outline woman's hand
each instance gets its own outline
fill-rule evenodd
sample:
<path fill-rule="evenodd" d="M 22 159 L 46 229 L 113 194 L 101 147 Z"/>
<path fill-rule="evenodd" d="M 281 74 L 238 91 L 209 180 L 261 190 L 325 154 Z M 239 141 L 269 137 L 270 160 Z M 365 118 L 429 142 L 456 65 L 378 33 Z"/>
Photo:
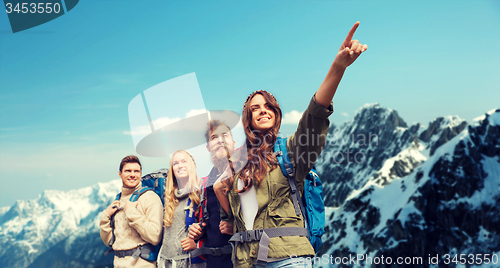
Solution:
<path fill-rule="evenodd" d="M 358 40 L 352 40 L 354 33 L 359 25 L 359 21 L 354 24 L 342 44 L 326 76 L 315 95 L 315 99 L 316 103 L 326 108 L 329 107 L 330 104 L 346 69 L 350 65 L 358 58 L 361 53 L 367 50 L 367 45 L 360 44 Z"/>
<path fill-rule="evenodd" d="M 360 23 L 358 20 L 354 25 L 349 32 L 347 36 L 340 47 L 335 59 L 334 58 L 333 66 L 345 69 L 355 61 L 359 57 L 361 53 L 367 50 L 367 45 L 360 44 L 358 40 L 352 40 L 354 34 Z"/>
<path fill-rule="evenodd" d="M 184 251 L 188 251 L 191 250 L 196 249 L 196 244 L 194 240 L 190 238 L 183 238 L 185 239 L 181 239 L 181 245 Z"/>

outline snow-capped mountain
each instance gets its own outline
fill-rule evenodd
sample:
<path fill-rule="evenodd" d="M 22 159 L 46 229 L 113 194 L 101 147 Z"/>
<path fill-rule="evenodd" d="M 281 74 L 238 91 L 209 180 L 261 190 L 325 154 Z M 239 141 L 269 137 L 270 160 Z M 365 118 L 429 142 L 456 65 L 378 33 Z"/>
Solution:
<path fill-rule="evenodd" d="M 340 127 L 331 125 L 327 139 L 327 146 L 316 164 L 324 186 L 325 202 L 327 206 L 327 232 L 324 236 L 324 243 L 318 255 L 343 258 L 362 254 L 365 258 L 385 257 L 386 264 L 373 264 L 372 267 L 402 267 L 394 263 L 397 257 L 422 257 L 422 264 L 405 267 L 454 267 L 453 254 L 480 254 L 484 265 L 484 254 L 490 254 L 490 263 L 484 267 L 500 267 L 500 260 L 494 266 L 491 259 L 493 253 L 500 258 L 500 110 L 490 111 L 470 124 L 457 117 L 441 117 L 424 126 L 418 123 L 408 126 L 396 111 L 382 107 L 377 104 L 369 104 L 359 109 L 354 118 Z M 112 253 L 104 259 L 103 254 L 107 249 L 100 239 L 98 225 L 100 214 L 120 190 L 121 182 L 117 180 L 73 191 L 45 191 L 35 200 L 19 201 L 10 208 L 0 208 L 0 267 L 104 267 L 112 263 Z M 352 263 L 335 265 L 341 267 L 369 267 L 364 262 Z M 450 265 L 445 265 L 446 254 L 450 254 Z M 393 265 L 387 265 L 387 257 L 392 257 Z M 439 260 L 439 266 L 430 261 Z M 323 267 L 333 266 L 322 262 Z"/>
<path fill-rule="evenodd" d="M 371 143 L 363 152 L 375 156 L 367 159 L 367 163 L 355 163 L 366 167 L 347 166 L 345 173 L 328 174 L 328 171 L 337 171 L 341 168 L 324 163 L 327 158 L 323 158 L 322 178 L 330 175 L 325 196 L 336 199 L 339 206 L 329 209 L 327 220 L 328 231 L 319 255 L 336 258 L 341 267 L 400 267 L 406 263 L 410 267 L 463 267 L 500 267 L 500 167 L 500 109 L 491 111 L 476 120 L 470 125 L 457 118 L 438 118 L 425 128 L 417 124 L 407 129 L 394 112 L 372 105 L 362 109 L 354 120 L 352 126 L 342 129 L 343 134 L 368 128 L 358 123 L 363 118 L 380 128 L 378 146 L 385 148 L 378 153 L 374 153 L 378 148 Z M 319 266 L 328 267 L 332 262 L 325 259 Z M 334 192 L 339 189 L 343 191 L 340 197 Z M 384 142 L 380 136 L 391 139 Z M 342 257 L 346 257 L 347 264 L 342 262 Z M 383 126 L 383 121 L 393 128 Z M 365 114 L 369 109 L 375 112 Z M 399 256 L 402 263 L 397 263 Z M 343 175 L 349 172 L 350 176 Z"/>
<path fill-rule="evenodd" d="M 353 119 L 339 128 L 331 125 L 327 138 L 327 144 L 316 165 L 325 185 L 325 205 L 334 207 L 341 206 L 352 191 L 360 189 L 370 180 L 374 180 L 378 185 L 382 186 L 391 182 L 393 178 L 410 174 L 415 168 L 429 157 L 440 146 L 448 141 L 462 131 L 468 125 L 465 121 L 457 117 L 441 117 L 431 122 L 427 128 L 418 123 L 408 127 L 396 111 L 381 107 L 377 104 L 367 104 L 357 111 Z"/>
<path fill-rule="evenodd" d="M 94 263 L 102 258 L 102 254 L 107 250 L 105 245 L 100 241 L 98 225 L 100 214 L 112 201 L 121 189 L 121 180 L 115 180 L 107 183 L 100 183 L 94 186 L 65 192 L 49 190 L 42 193 L 37 199 L 26 201 L 19 201 L 0 216 L 0 267 L 26 267 L 30 266 L 35 267 L 84 267 L 80 264 Z"/>

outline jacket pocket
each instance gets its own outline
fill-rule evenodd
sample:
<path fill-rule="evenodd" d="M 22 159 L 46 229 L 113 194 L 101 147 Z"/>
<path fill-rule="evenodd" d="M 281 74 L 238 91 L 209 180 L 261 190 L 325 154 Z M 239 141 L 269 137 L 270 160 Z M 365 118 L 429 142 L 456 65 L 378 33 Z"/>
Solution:
<path fill-rule="evenodd" d="M 280 202 L 273 202 L 273 204 L 269 206 L 269 217 L 271 221 L 270 228 L 275 227 L 291 226 L 295 226 L 300 227 L 301 221 L 301 216 L 296 215 L 294 207 L 291 200 L 287 196 Z"/>

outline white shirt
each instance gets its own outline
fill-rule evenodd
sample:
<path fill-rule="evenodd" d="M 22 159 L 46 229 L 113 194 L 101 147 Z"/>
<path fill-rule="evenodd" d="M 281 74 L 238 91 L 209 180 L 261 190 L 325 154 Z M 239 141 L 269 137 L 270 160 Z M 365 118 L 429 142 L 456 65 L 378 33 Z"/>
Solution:
<path fill-rule="evenodd" d="M 245 226 L 247 230 L 253 230 L 254 221 L 258 210 L 258 203 L 256 195 L 255 189 L 252 184 L 252 186 L 244 192 L 239 194 L 241 210 L 243 217 L 243 221 L 245 222 Z M 242 179 L 238 179 L 238 190 L 240 190 L 244 187 L 244 183 Z"/>

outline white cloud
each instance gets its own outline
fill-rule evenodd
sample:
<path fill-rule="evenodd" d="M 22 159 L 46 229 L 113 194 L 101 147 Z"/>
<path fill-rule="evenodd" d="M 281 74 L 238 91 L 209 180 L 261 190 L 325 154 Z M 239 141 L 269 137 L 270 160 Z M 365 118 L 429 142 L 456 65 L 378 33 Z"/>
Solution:
<path fill-rule="evenodd" d="M 149 125 L 142 125 L 144 126 L 139 126 L 135 128 L 130 131 L 124 131 L 123 134 L 128 135 L 139 136 L 144 137 L 142 136 L 146 136 L 151 133 L 152 133 L 151 126 Z M 152 122 L 154 129 L 160 129 L 163 127 L 181 120 L 179 117 L 173 118 L 164 117 L 156 119 Z"/>
<path fill-rule="evenodd" d="M 300 113 L 300 112 L 296 110 L 292 110 L 291 112 L 287 113 L 285 113 L 282 120 L 282 124 L 293 124 L 295 125 L 299 123 L 300 118 L 301 118 L 303 113 Z"/>
<path fill-rule="evenodd" d="M 160 129 L 166 126 L 179 121 L 182 119 L 178 117 L 174 118 L 162 117 L 157 119 L 152 122 L 154 129 Z M 145 129 L 146 128 L 150 126 L 142 126 L 141 128 Z M 148 129 L 150 130 L 146 133 L 151 133 L 151 128 Z"/>
<path fill-rule="evenodd" d="M 341 115 L 343 115 L 345 117 L 349 117 L 349 114 L 345 112 L 342 112 Z"/>
<path fill-rule="evenodd" d="M 197 115 L 202 114 L 207 112 L 207 110 L 205 109 L 193 109 L 186 113 L 186 118 L 187 118 Z"/>

